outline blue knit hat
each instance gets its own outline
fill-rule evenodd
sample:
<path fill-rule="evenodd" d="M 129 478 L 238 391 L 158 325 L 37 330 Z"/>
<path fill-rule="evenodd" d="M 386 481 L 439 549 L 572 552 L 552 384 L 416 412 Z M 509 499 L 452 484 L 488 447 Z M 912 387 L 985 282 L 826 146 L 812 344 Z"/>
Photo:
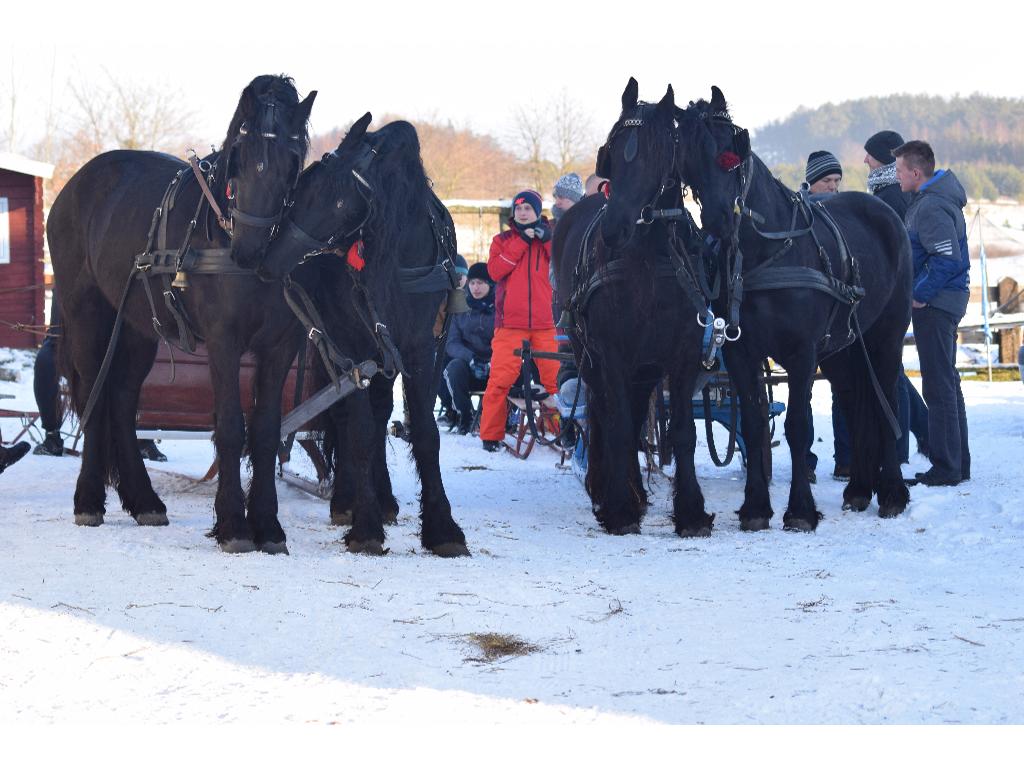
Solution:
<path fill-rule="evenodd" d="M 543 206 L 542 199 L 539 193 L 533 190 L 524 190 L 515 195 L 513 199 L 512 208 L 513 217 L 516 205 L 524 203 L 529 204 L 534 210 L 536 216 L 540 218 Z"/>
<path fill-rule="evenodd" d="M 454 261 L 456 272 L 461 275 L 468 275 L 469 269 L 468 263 L 461 254 L 456 254 Z"/>
<path fill-rule="evenodd" d="M 561 197 L 569 199 L 574 203 L 579 202 L 584 195 L 584 188 L 580 176 L 575 173 L 568 173 L 559 178 L 554 186 L 553 193 L 555 197 Z"/>

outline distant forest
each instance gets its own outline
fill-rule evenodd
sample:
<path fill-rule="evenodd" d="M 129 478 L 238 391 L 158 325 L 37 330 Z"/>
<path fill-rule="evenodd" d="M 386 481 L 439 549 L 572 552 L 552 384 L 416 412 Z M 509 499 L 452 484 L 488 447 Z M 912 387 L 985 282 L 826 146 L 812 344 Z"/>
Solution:
<path fill-rule="evenodd" d="M 754 131 L 752 141 L 754 150 L 787 184 L 796 185 L 802 180 L 807 154 L 823 148 L 839 156 L 844 169 L 844 190 L 864 189 L 868 169 L 863 163 L 865 140 L 878 130 L 895 129 L 907 139 L 917 138 L 929 141 L 935 150 L 939 167 L 953 169 L 972 199 L 1024 198 L 1024 100 L 975 95 L 950 99 L 918 95 L 893 95 L 826 104 L 814 109 L 800 109 L 783 120 L 773 122 Z"/>

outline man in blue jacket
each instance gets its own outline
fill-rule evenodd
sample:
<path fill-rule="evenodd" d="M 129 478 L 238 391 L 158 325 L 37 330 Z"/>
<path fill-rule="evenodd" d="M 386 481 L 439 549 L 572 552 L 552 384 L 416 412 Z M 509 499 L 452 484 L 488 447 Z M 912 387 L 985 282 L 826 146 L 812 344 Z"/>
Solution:
<path fill-rule="evenodd" d="M 471 311 L 453 316 L 445 352 L 450 360 L 444 372 L 444 376 L 454 408 L 458 415 L 458 434 L 465 435 L 471 431 L 473 419 L 473 411 L 470 395 L 472 391 L 481 391 L 486 388 L 491 360 L 491 343 L 494 333 L 495 302 L 492 283 L 485 263 L 477 263 L 468 269 L 468 290 L 467 303 Z"/>
<path fill-rule="evenodd" d="M 893 150 L 901 191 L 913 193 L 905 218 L 912 247 L 914 268 L 912 312 L 914 334 L 920 360 L 923 394 L 929 410 L 928 428 L 931 469 L 916 476 L 920 483 L 932 486 L 954 486 L 970 478 L 970 457 L 966 414 L 959 376 L 955 366 L 958 325 L 965 313 L 969 298 L 969 256 L 965 220 L 962 209 L 966 204 L 966 192 L 950 170 L 935 170 L 935 158 L 931 146 L 923 141 L 910 141 Z"/>

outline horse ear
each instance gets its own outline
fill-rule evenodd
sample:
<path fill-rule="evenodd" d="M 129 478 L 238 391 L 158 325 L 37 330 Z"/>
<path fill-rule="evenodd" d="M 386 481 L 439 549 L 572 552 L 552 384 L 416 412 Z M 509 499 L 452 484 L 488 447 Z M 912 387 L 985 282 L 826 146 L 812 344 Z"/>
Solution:
<path fill-rule="evenodd" d="M 712 88 L 712 94 L 710 104 L 713 111 L 718 112 L 722 112 L 727 111 L 727 104 L 723 93 L 717 86 L 713 85 Z"/>
<path fill-rule="evenodd" d="M 621 101 L 623 110 L 629 110 L 635 108 L 638 102 L 638 82 L 631 76 L 623 92 Z"/>
<path fill-rule="evenodd" d="M 367 128 L 372 120 L 372 114 L 367 112 L 353 124 L 340 143 L 337 149 L 337 153 L 341 153 L 344 149 L 358 141 L 365 135 Z"/>
<path fill-rule="evenodd" d="M 671 83 L 668 87 L 664 96 L 657 106 L 657 113 L 659 117 L 671 116 L 674 112 L 675 108 L 674 99 L 674 92 Z"/>
<path fill-rule="evenodd" d="M 295 124 L 294 128 L 297 130 L 303 128 L 309 119 L 309 114 L 313 109 L 313 102 L 316 98 L 316 91 L 309 91 L 309 95 L 299 102 L 299 108 L 295 114 Z"/>

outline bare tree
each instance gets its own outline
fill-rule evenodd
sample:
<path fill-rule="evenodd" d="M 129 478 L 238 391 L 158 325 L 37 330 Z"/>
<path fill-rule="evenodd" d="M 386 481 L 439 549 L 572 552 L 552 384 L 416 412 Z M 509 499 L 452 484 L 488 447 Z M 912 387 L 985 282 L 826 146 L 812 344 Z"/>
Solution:
<path fill-rule="evenodd" d="M 525 164 L 525 169 L 531 186 L 538 190 L 542 189 L 550 173 L 546 172 L 548 163 L 545 158 L 547 141 L 549 133 L 549 119 L 548 110 L 542 106 L 518 106 L 514 119 L 514 141 Z"/>
<path fill-rule="evenodd" d="M 71 108 L 59 117 L 60 128 L 51 114 L 47 119 L 47 133 L 35 148 L 39 156 L 55 165 L 54 176 L 47 190 L 48 201 L 52 200 L 75 171 L 93 156 L 110 149 L 131 149 L 164 151 L 181 156 L 186 147 L 197 142 L 189 140 L 188 126 L 194 119 L 194 114 L 187 108 L 181 91 L 117 78 L 105 71 L 106 82 L 101 84 L 79 80 L 70 82 Z"/>
<path fill-rule="evenodd" d="M 566 89 L 562 90 L 552 103 L 550 128 L 553 138 L 556 164 L 561 175 L 577 168 L 583 159 L 593 154 L 593 131 L 589 117 L 579 103 L 573 100 Z"/>

